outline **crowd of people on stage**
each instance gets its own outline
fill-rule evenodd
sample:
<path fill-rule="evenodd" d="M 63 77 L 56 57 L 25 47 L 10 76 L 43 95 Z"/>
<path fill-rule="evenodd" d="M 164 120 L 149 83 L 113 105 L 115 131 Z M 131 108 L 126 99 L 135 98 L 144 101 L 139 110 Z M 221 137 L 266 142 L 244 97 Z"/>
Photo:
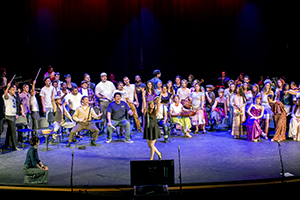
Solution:
<path fill-rule="evenodd" d="M 172 128 L 180 129 L 186 138 L 191 138 L 192 134 L 211 132 L 209 131 L 228 129 L 235 139 L 246 134 L 249 141 L 259 141 L 261 137 L 268 140 L 270 120 L 274 120 L 275 133 L 271 141 L 281 141 L 286 139 L 286 135 L 296 141 L 300 141 L 300 85 L 297 86 L 295 82 L 287 83 L 284 77 L 277 79 L 262 79 L 257 83 L 250 83 L 250 77 L 241 73 L 237 79 L 233 80 L 227 77 L 224 71 L 219 79 L 220 85 L 203 84 L 203 79 L 197 80 L 191 73 L 186 80 L 178 75 L 172 83 L 171 79 L 163 82 L 160 70 L 154 70 L 152 79 L 145 82 L 142 81 L 140 76 L 136 74 L 134 83 L 126 76 L 119 82 L 115 81 L 113 75 L 108 76 L 104 71 L 100 75 L 101 81 L 97 84 L 91 82 L 90 74 L 85 73 L 79 86 L 73 82 L 71 75 L 67 74 L 62 78 L 59 72 L 55 72 L 50 65 L 43 78 L 45 84 L 38 95 L 35 88 L 36 80 L 29 84 L 17 85 L 8 81 L 5 68 L 0 68 L 1 78 L 0 83 L 1 99 L 0 103 L 1 109 L 1 116 L 0 132 L 3 133 L 3 120 L 6 120 L 8 125 L 4 147 L 10 147 L 16 150 L 21 150 L 17 143 L 24 139 L 16 133 L 16 119 L 20 116 L 26 117 L 32 129 L 37 130 L 37 120 L 42 115 L 47 118 L 49 113 L 54 113 L 54 121 L 51 126 L 55 133 L 62 127 L 70 127 L 70 123 L 74 124 L 69 130 L 69 139 L 66 147 L 70 147 L 75 135 L 82 130 L 89 129 L 92 133 L 91 145 L 97 146 L 96 140 L 100 129 L 107 133 L 106 143 L 112 142 L 112 133 L 119 125 L 121 134 L 125 131 L 125 142 L 132 143 L 130 132 L 132 127 L 128 116 L 133 116 L 132 122 L 138 132 L 143 132 L 144 138 L 148 140 L 148 145 L 151 151 L 151 159 L 155 152 L 161 159 L 161 153 L 154 147 L 155 139 L 163 137 L 167 143 Z M 92 119 L 102 119 L 100 125 L 91 122 Z M 55 141 L 57 134 L 53 134 L 50 143 Z"/>

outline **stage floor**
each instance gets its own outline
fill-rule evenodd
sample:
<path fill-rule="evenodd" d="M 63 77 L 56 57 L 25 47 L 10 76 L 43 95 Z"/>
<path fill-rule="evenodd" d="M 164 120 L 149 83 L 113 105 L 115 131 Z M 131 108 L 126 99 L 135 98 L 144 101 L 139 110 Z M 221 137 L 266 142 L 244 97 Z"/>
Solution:
<path fill-rule="evenodd" d="M 193 138 L 184 138 L 180 132 L 176 135 L 172 137 L 172 141 L 168 143 L 164 143 L 162 138 L 156 143 L 156 147 L 163 153 L 163 159 L 174 159 L 175 163 L 175 183 L 179 183 L 179 179 L 178 146 L 180 146 L 181 152 L 182 183 L 204 183 L 275 178 L 280 178 L 281 168 L 279 153 L 278 148 L 278 144 L 269 140 L 262 140 L 257 143 L 247 141 L 245 137 L 240 139 L 233 139 L 229 132 L 225 131 L 218 131 L 205 134 L 191 134 Z M 72 151 L 74 151 L 73 186 L 80 186 L 124 185 L 130 185 L 130 160 L 148 160 L 150 156 L 150 151 L 147 145 L 146 140 L 142 139 L 142 133 L 131 132 L 134 143 L 116 142 L 117 138 L 114 133 L 113 141 L 109 144 L 105 143 L 106 138 L 100 134 L 96 142 L 102 146 L 96 147 L 87 146 L 86 150 L 78 150 L 72 142 L 72 148 L 63 148 L 66 144 L 67 138 L 65 137 L 59 148 L 49 145 L 50 150 L 46 152 L 46 147 L 44 142 L 38 147 L 40 160 L 49 166 L 50 181 L 48 185 L 69 186 L 70 182 Z M 25 147 L 23 151 L 12 151 L 3 149 L 0 159 L 0 185 L 23 185 L 23 180 L 24 176 L 22 170 L 29 144 L 25 143 Z M 300 142 L 289 140 L 281 143 L 282 149 L 282 155 L 284 170 L 295 176 L 300 176 Z M 86 136 L 79 140 L 78 145 L 89 145 L 89 137 Z M 3 133 L 1 139 L 1 144 L 4 144 L 5 134 Z M 159 159 L 156 154 L 155 159 Z M 270 133 L 272 135 L 274 131 Z"/>

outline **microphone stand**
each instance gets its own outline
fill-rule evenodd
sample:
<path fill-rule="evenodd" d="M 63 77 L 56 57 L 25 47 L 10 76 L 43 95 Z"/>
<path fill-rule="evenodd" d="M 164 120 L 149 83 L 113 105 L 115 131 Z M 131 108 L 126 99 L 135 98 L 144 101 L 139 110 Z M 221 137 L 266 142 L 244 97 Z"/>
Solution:
<path fill-rule="evenodd" d="M 72 155 L 71 170 L 70 182 L 71 190 L 72 195 L 73 193 L 73 165 L 74 155 L 74 151 L 73 149 Z"/>
<path fill-rule="evenodd" d="M 280 159 L 281 167 L 281 173 L 282 183 L 284 183 L 284 179 L 285 177 L 284 173 L 284 169 L 282 157 L 281 149 L 281 145 L 279 141 L 276 141 L 278 145 Z"/>
<path fill-rule="evenodd" d="M 182 181 L 181 170 L 181 166 L 180 151 L 180 146 L 178 146 L 178 151 L 179 165 L 179 174 L 180 188 L 180 194 L 182 194 Z"/>

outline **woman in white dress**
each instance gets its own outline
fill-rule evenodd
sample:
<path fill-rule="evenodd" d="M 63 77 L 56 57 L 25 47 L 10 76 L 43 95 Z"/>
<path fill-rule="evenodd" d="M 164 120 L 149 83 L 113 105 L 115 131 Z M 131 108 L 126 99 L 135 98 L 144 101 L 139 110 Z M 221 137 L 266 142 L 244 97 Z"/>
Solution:
<path fill-rule="evenodd" d="M 243 85 L 244 92 L 246 99 L 246 105 L 245 110 L 246 112 L 251 105 L 252 105 L 253 101 L 253 95 L 251 89 L 250 91 L 250 87 L 248 83 L 246 81 Z"/>
<path fill-rule="evenodd" d="M 300 141 L 300 99 L 298 96 L 296 103 L 293 107 L 292 113 L 292 117 L 289 124 L 289 137 L 291 137 L 296 141 Z"/>
<path fill-rule="evenodd" d="M 261 103 L 264 108 L 264 113 L 262 119 L 262 123 L 264 130 L 264 131 L 266 135 L 266 139 L 267 139 L 269 128 L 270 119 L 272 119 L 273 113 L 270 106 L 268 102 L 268 95 L 270 95 L 274 96 L 274 94 L 271 88 L 271 83 L 272 83 L 270 79 L 266 79 L 264 82 L 264 87 L 261 93 L 261 95 L 262 103 Z"/>
<path fill-rule="evenodd" d="M 232 133 L 230 134 L 234 135 L 235 140 L 236 139 L 240 138 L 241 135 L 245 135 L 246 133 L 244 132 L 242 123 L 246 120 L 245 115 L 245 108 L 246 104 L 245 97 L 242 85 L 238 85 L 240 86 L 237 86 L 236 94 L 234 94 L 232 98 L 233 98 L 232 103 L 233 101 L 234 113 L 233 118 Z"/>
<path fill-rule="evenodd" d="M 205 120 L 204 113 L 205 107 L 204 109 L 205 96 L 204 92 L 201 92 L 201 86 L 197 83 L 194 85 L 195 91 L 191 93 L 189 98 L 192 103 L 193 110 L 195 110 L 197 114 L 191 117 L 192 125 L 196 127 L 196 129 L 195 133 L 198 133 L 199 131 L 199 127 L 197 126 L 202 126 L 203 132 L 204 133 L 206 133 L 205 126 Z"/>

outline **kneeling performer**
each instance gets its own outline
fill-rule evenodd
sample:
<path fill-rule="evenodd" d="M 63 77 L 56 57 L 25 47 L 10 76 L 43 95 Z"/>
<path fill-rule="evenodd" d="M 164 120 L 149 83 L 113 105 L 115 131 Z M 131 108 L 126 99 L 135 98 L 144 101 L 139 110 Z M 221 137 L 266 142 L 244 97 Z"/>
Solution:
<path fill-rule="evenodd" d="M 92 136 L 93 138 L 91 141 L 91 146 L 100 146 L 94 141 L 97 140 L 99 130 L 95 125 L 90 122 L 93 116 L 94 119 L 98 119 L 101 117 L 102 113 L 99 113 L 99 115 L 96 114 L 93 108 L 89 106 L 89 100 L 87 96 L 83 96 L 81 100 L 82 104 L 81 106 L 77 108 L 73 116 L 73 119 L 77 122 L 78 122 L 76 126 L 72 128 L 71 132 L 70 133 L 68 143 L 66 147 L 70 147 L 71 146 L 71 142 L 75 134 L 80 131 L 84 129 L 90 130 L 92 132 Z"/>

